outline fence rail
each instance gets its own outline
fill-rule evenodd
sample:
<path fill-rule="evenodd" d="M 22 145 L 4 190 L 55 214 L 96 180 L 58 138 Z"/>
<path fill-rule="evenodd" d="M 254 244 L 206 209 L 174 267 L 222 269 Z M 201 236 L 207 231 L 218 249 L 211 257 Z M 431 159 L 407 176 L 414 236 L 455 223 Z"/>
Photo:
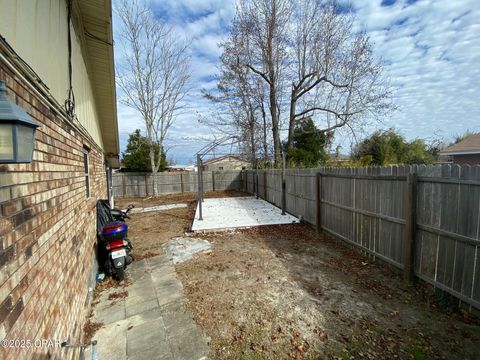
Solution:
<path fill-rule="evenodd" d="M 480 310 L 480 166 L 448 165 L 431 166 L 419 165 L 375 168 L 327 168 L 296 170 L 287 170 L 285 174 L 285 186 L 286 210 L 325 231 L 403 270 L 407 279 L 414 275 L 451 294 Z M 244 189 L 252 194 L 258 192 L 259 196 L 278 206 L 282 207 L 282 176 L 280 170 L 259 170 L 258 179 L 254 171 L 246 171 Z"/>

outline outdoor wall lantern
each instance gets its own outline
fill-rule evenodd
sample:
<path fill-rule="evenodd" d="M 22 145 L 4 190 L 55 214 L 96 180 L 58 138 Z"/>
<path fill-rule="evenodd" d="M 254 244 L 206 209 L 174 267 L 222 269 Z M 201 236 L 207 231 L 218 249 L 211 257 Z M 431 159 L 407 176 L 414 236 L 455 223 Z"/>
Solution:
<path fill-rule="evenodd" d="M 35 121 L 20 107 L 8 99 L 6 85 L 4 81 L 0 81 L 0 163 L 30 163 L 32 159 L 35 142 L 35 131 L 39 124 Z"/>

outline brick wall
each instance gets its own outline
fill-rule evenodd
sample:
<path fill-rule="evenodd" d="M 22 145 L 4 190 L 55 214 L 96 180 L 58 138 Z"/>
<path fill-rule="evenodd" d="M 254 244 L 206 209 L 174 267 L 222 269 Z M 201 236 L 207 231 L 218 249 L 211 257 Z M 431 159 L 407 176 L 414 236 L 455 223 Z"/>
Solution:
<path fill-rule="evenodd" d="M 27 111 L 41 126 L 36 132 L 34 159 L 30 164 L 0 165 L 0 339 L 56 339 L 79 343 L 88 308 L 88 279 L 90 274 L 96 238 L 96 199 L 106 197 L 106 180 L 102 153 L 99 147 L 83 136 L 30 91 L 25 83 L 0 62 L 0 79 L 7 82 L 8 96 Z M 0 358 L 13 359 L 30 359 L 50 354 L 52 358 L 64 359 L 76 356 L 74 350 L 45 348 L 23 349 L 7 349 L 0 347 Z M 83 158 L 83 147 L 89 148 L 90 198 L 86 198 Z"/>

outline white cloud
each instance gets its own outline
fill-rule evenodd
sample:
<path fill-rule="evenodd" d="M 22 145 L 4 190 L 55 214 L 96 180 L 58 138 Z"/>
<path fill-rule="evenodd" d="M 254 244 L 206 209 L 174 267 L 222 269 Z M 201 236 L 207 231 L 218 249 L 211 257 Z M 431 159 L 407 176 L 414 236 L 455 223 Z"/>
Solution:
<path fill-rule="evenodd" d="M 409 139 L 417 137 L 430 138 L 435 133 L 450 138 L 455 134 L 462 133 L 468 129 L 480 131 L 480 103 L 478 99 L 480 85 L 480 5 L 479 1 L 418 1 L 410 5 L 403 1 L 397 1 L 393 6 L 381 6 L 381 1 L 366 0 L 353 2 L 357 13 L 359 25 L 365 27 L 374 42 L 376 55 L 384 59 L 386 71 L 397 88 L 395 99 L 400 109 L 385 121 L 385 126 L 394 126 L 405 134 Z"/>

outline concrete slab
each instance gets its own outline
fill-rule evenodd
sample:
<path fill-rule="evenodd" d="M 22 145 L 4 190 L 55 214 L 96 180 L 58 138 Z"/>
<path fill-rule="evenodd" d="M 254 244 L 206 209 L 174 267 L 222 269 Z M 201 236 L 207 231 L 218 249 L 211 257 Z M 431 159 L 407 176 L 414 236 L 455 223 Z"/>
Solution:
<path fill-rule="evenodd" d="M 189 205 L 182 203 L 178 204 L 171 204 L 155 206 L 151 207 L 141 208 L 133 208 L 130 213 L 141 213 L 145 212 L 162 211 L 179 208 L 185 208 Z"/>
<path fill-rule="evenodd" d="M 135 300 L 129 302 L 129 298 L 126 302 L 126 316 L 129 317 L 142 313 L 149 310 L 157 308 L 159 305 L 158 299 L 156 298 L 154 299 L 141 302 L 135 299 Z"/>
<path fill-rule="evenodd" d="M 130 317 L 127 319 L 129 327 L 130 328 L 140 325 L 150 320 L 154 320 L 158 319 L 163 318 L 164 313 L 162 309 L 163 308 L 157 307 L 152 309 L 151 309 Z"/>
<path fill-rule="evenodd" d="M 179 287 L 175 285 L 171 286 L 164 287 L 157 289 L 157 294 L 158 298 L 159 306 L 163 306 L 169 304 L 173 302 L 177 302 L 182 301 L 182 303 L 184 299 L 183 294 L 178 291 Z"/>
<path fill-rule="evenodd" d="M 156 293 L 154 288 L 148 285 L 146 282 L 144 286 L 128 287 L 128 296 L 125 301 L 126 301 L 126 305 L 127 309 L 133 302 L 139 303 L 154 299 L 156 299 Z"/>
<path fill-rule="evenodd" d="M 119 299 L 112 305 L 108 305 L 94 310 L 94 314 L 95 322 L 107 324 L 115 323 L 126 318 L 125 299 Z M 111 304 L 111 300 L 107 300 L 110 304 Z"/>
<path fill-rule="evenodd" d="M 141 282 L 144 280 L 146 281 L 150 281 L 150 274 L 147 270 L 141 269 L 143 270 L 133 271 L 129 272 L 129 278 L 132 282 L 136 283 Z"/>
<path fill-rule="evenodd" d="M 131 360 L 153 360 L 151 359 L 160 360 L 173 360 L 175 359 L 173 354 L 171 350 L 167 351 L 162 348 L 155 347 L 148 349 L 144 349 L 135 354 L 129 356 L 128 359 Z"/>
<path fill-rule="evenodd" d="M 94 316 L 92 321 L 106 324 L 95 335 L 93 339 L 97 341 L 97 350 L 98 358 L 104 360 L 143 360 L 158 359 L 162 360 L 193 359 L 199 359 L 205 357 L 208 352 L 207 340 L 203 333 L 194 321 L 191 312 L 184 307 L 184 300 L 182 284 L 178 279 L 171 263 L 165 255 L 132 263 L 127 272 L 127 276 L 130 280 L 129 285 L 109 290 L 100 296 L 100 302 L 94 310 Z M 123 299 L 116 299 L 114 305 L 108 298 L 108 293 L 126 291 L 129 295 Z M 91 357 L 91 349 L 87 349 L 86 354 L 87 358 Z"/>
<path fill-rule="evenodd" d="M 202 205 L 203 220 L 199 220 L 199 213 L 198 204 L 192 228 L 192 231 L 214 231 L 265 225 L 285 224 L 298 223 L 299 219 L 289 214 L 282 215 L 279 208 L 261 199 L 257 199 L 254 197 L 231 197 L 229 198 L 219 198 L 205 199 Z"/>
<path fill-rule="evenodd" d="M 146 259 L 152 271 L 169 270 L 174 272 L 173 268 L 169 259 L 167 256 L 157 256 L 150 258 Z M 163 265 L 164 266 L 166 267 L 164 269 Z"/>
<path fill-rule="evenodd" d="M 142 352 L 149 349 L 155 348 L 158 353 L 170 353 L 170 348 L 166 338 L 166 333 L 162 318 L 149 321 L 137 326 L 127 331 L 127 357 L 137 355 Z"/>
<path fill-rule="evenodd" d="M 175 273 L 170 271 L 168 272 L 160 271 L 156 271 L 151 273 L 151 276 L 153 284 L 157 287 L 164 285 L 173 283 L 178 282 L 178 280 Z"/>
<path fill-rule="evenodd" d="M 210 252 L 212 247 L 210 242 L 206 240 L 200 238 L 186 237 L 177 237 L 169 240 L 163 247 L 167 256 L 172 260 L 174 264 L 184 262 L 192 258 L 194 254 L 201 253 L 205 253 Z"/>
<path fill-rule="evenodd" d="M 95 338 L 100 339 L 110 339 L 107 341 L 101 341 L 97 343 L 97 355 L 100 354 L 99 359 L 106 360 L 127 360 L 126 343 L 127 321 L 123 320 L 118 322 L 107 325 L 97 331 Z M 90 351 L 92 350 L 88 347 L 88 353 L 85 354 L 85 359 L 91 359 L 92 357 Z"/>

